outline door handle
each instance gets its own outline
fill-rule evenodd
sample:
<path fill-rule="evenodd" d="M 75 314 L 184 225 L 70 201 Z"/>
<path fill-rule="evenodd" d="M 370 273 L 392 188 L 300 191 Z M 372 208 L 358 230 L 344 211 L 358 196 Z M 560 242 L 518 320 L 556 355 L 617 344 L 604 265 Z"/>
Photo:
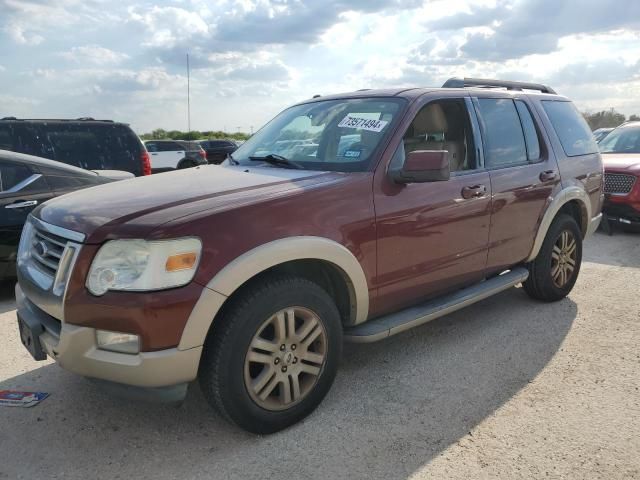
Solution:
<path fill-rule="evenodd" d="M 18 209 L 30 207 L 35 206 L 38 204 L 38 200 L 31 200 L 29 201 L 21 201 L 9 204 L 5 206 L 5 208 L 10 209 Z"/>
<path fill-rule="evenodd" d="M 553 170 L 549 170 L 540 173 L 539 177 L 541 182 L 546 182 L 554 180 L 557 178 L 557 173 Z"/>
<path fill-rule="evenodd" d="M 151 155 L 155 156 L 158 154 L 156 153 L 151 153 Z"/>
<path fill-rule="evenodd" d="M 463 187 L 462 192 L 462 197 L 465 199 L 477 198 L 482 197 L 486 194 L 486 186 L 482 185 L 475 185 L 473 186 L 469 186 Z"/>

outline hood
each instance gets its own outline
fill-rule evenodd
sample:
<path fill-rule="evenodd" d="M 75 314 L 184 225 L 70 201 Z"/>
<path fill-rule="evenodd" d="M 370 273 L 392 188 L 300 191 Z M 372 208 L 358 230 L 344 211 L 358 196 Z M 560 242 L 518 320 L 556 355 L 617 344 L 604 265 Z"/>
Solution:
<path fill-rule="evenodd" d="M 317 184 L 335 181 L 345 176 L 343 174 L 264 167 L 228 166 L 207 165 L 199 167 L 124 180 L 78 191 L 50 200 L 34 211 L 34 215 L 45 222 L 85 234 L 85 243 L 99 243 L 110 237 L 129 238 L 144 238 L 156 227 L 177 218 L 206 210 L 212 213 L 289 194 L 293 194 Z"/>
<path fill-rule="evenodd" d="M 602 153 L 602 159 L 605 170 L 625 172 L 636 174 L 640 174 L 640 153 Z"/>

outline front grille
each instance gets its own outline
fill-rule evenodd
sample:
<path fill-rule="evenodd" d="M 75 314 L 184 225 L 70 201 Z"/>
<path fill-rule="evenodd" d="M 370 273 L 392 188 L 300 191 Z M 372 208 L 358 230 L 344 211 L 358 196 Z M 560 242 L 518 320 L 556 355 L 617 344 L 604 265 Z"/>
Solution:
<path fill-rule="evenodd" d="M 36 227 L 32 239 L 32 243 L 30 251 L 31 257 L 38 266 L 45 272 L 54 277 L 58 270 L 60 261 L 63 255 L 67 243 L 66 239 L 40 229 Z"/>
<path fill-rule="evenodd" d="M 626 174 L 610 173 L 605 173 L 604 192 L 611 194 L 628 194 L 632 189 L 636 180 L 635 176 Z"/>

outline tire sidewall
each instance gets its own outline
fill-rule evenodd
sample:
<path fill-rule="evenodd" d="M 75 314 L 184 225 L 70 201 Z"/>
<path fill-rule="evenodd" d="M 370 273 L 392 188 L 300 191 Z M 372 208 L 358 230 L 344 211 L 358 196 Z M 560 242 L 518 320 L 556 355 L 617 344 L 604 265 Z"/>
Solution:
<path fill-rule="evenodd" d="M 249 303 L 244 304 L 233 312 L 233 324 L 230 328 L 229 335 L 220 352 L 222 368 L 218 373 L 221 387 L 221 400 L 226 411 L 231 418 L 242 427 L 251 431 L 268 432 L 279 430 L 296 422 L 311 413 L 322 400 L 328 391 L 336 374 L 342 347 L 342 328 L 339 314 L 332 300 L 321 288 L 303 280 L 300 286 L 292 288 L 290 284 L 280 285 L 273 289 L 265 289 Z M 327 350 L 326 359 L 316 384 L 306 397 L 289 409 L 280 411 L 271 411 L 261 408 L 251 398 L 244 383 L 244 370 L 245 358 L 253 337 L 263 323 L 276 312 L 292 306 L 304 307 L 314 312 L 323 324 L 327 338 Z"/>
<path fill-rule="evenodd" d="M 560 298 L 567 296 L 573 288 L 578 278 L 581 266 L 582 256 L 582 232 L 574 219 L 567 215 L 562 215 L 553 223 L 545 240 L 542 250 L 541 263 L 542 271 L 546 277 L 544 284 L 545 288 L 553 297 Z M 565 231 L 570 231 L 576 240 L 576 251 L 575 268 L 569 282 L 561 288 L 556 286 L 551 275 L 552 263 L 552 254 L 554 246 L 561 235 Z"/>

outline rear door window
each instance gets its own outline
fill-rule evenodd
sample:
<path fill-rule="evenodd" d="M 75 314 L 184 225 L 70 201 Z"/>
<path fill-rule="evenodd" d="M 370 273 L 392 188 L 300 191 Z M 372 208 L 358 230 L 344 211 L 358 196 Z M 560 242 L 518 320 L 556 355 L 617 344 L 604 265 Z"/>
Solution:
<path fill-rule="evenodd" d="M 162 152 L 166 152 L 179 151 L 184 150 L 183 146 L 175 142 L 165 141 L 167 142 L 159 142 L 158 145 L 158 151 Z"/>
<path fill-rule="evenodd" d="M 590 154 L 598 152 L 598 148 L 593 135 L 587 123 L 582 116 L 571 102 L 565 101 L 543 100 L 542 105 L 559 139 L 565 154 L 570 157 Z"/>
<path fill-rule="evenodd" d="M 526 144 L 518 113 L 512 99 L 479 98 L 478 103 L 480 116 L 483 126 L 483 136 L 486 166 L 490 168 L 496 168 L 526 163 L 528 161 Z"/>

